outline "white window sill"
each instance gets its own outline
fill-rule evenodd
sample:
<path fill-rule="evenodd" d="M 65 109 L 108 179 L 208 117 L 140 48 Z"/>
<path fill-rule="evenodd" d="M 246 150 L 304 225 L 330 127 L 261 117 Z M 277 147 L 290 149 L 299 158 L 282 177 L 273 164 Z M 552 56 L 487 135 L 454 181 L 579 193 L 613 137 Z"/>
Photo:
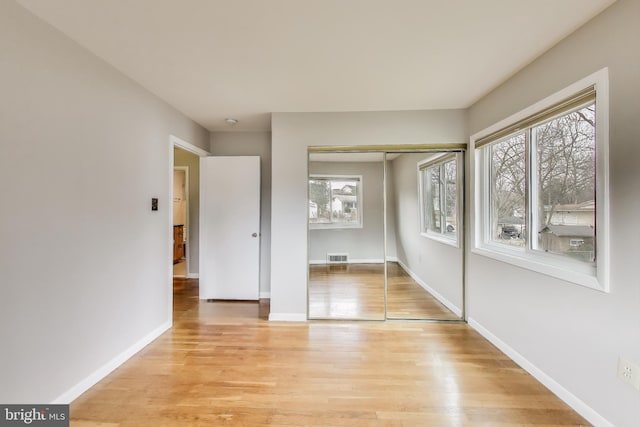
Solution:
<path fill-rule="evenodd" d="M 351 224 L 347 225 L 331 224 L 323 224 L 309 223 L 309 230 L 331 230 L 354 229 L 362 229 L 364 225 L 360 224 Z"/>
<path fill-rule="evenodd" d="M 426 231 L 428 232 L 421 232 L 421 236 L 426 238 L 458 248 L 460 247 L 457 237 L 448 237 L 445 235 L 438 233 L 432 232 Z"/>
<path fill-rule="evenodd" d="M 597 275 L 596 266 L 550 254 L 528 251 L 523 248 L 504 248 L 500 245 L 484 244 L 486 245 L 472 248 L 471 252 L 480 255 L 559 279 L 572 283 L 603 292 L 608 292 L 607 287 L 601 283 Z"/>

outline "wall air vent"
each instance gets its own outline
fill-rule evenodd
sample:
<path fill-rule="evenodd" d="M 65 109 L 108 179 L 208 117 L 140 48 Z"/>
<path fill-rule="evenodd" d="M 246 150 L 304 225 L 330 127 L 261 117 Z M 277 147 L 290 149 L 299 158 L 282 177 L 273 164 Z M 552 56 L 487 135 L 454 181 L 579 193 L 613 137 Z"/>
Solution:
<path fill-rule="evenodd" d="M 328 253 L 327 256 L 327 264 L 347 264 L 348 262 L 348 258 L 349 258 L 347 253 Z"/>

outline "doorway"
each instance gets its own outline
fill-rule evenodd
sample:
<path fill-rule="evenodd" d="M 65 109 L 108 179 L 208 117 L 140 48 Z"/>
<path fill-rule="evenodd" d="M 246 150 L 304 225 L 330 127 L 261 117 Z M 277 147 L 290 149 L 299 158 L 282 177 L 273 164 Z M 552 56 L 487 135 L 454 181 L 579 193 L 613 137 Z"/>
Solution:
<path fill-rule="evenodd" d="M 174 166 L 173 185 L 173 226 L 172 230 L 173 238 L 173 277 L 187 278 L 187 267 L 189 264 L 189 206 L 189 166 Z M 174 164 L 181 156 L 174 156 Z"/>
<path fill-rule="evenodd" d="M 460 321 L 464 318 L 463 179 L 463 148 L 450 149 L 423 149 L 396 151 L 365 152 L 351 151 L 345 152 L 309 151 L 309 232 L 308 317 L 312 319 L 371 320 L 403 319 L 414 320 Z"/>
<path fill-rule="evenodd" d="M 199 230 L 200 226 L 199 213 L 199 170 L 200 158 L 210 154 L 206 151 L 177 137 L 170 135 L 169 140 L 169 166 L 168 170 L 169 190 L 166 196 L 166 204 L 160 201 L 160 206 L 166 206 L 169 210 L 169 222 L 167 226 L 167 242 L 170 255 L 168 260 L 168 281 L 167 285 L 168 299 L 168 311 L 172 320 L 174 316 L 174 292 L 197 296 L 199 285 Z M 179 218 L 180 214 L 174 211 L 174 183 L 180 188 L 181 184 L 175 182 L 174 175 L 177 169 L 185 172 L 185 196 L 180 198 L 185 198 L 186 212 L 183 219 L 174 220 L 174 216 Z M 174 260 L 184 258 L 184 271 L 174 272 Z M 178 257 L 181 239 L 185 243 L 182 247 L 184 257 Z M 174 225 L 180 225 L 182 223 L 183 229 L 175 231 Z M 181 230 L 183 234 L 182 238 L 177 235 Z M 179 277 L 174 277 L 174 273 L 178 273 Z"/>

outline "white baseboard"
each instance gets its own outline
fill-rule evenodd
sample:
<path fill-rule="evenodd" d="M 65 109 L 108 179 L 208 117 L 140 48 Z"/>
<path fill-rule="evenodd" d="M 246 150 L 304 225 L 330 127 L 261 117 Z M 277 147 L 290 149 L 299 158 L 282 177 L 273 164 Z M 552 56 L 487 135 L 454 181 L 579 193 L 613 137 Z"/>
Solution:
<path fill-rule="evenodd" d="M 262 299 L 270 299 L 270 292 L 265 292 L 261 291 L 259 294 L 259 298 Z"/>
<path fill-rule="evenodd" d="M 278 321 L 299 322 L 307 322 L 307 317 L 306 313 L 270 313 L 269 317 L 269 321 Z"/>
<path fill-rule="evenodd" d="M 109 374 L 157 338 L 172 326 L 171 322 L 166 322 L 159 327 L 152 331 L 130 347 L 109 361 L 104 365 L 98 369 L 52 401 L 51 404 L 69 404 L 74 400 Z"/>
<path fill-rule="evenodd" d="M 387 256 L 386 259 L 389 262 L 399 262 L 399 259 L 395 256 Z"/>
<path fill-rule="evenodd" d="M 462 317 L 462 310 L 454 304 L 432 288 L 427 284 L 417 275 L 408 268 L 402 261 L 398 260 L 398 263 L 412 278 L 415 281 L 428 292 L 444 305 L 451 311 L 459 317 Z"/>
<path fill-rule="evenodd" d="M 382 264 L 384 263 L 383 259 L 350 259 L 347 264 Z M 321 260 L 309 260 L 309 264 L 312 265 L 323 265 L 328 264 L 325 258 Z M 337 262 L 335 265 L 339 265 Z"/>
<path fill-rule="evenodd" d="M 468 324 L 481 335 L 489 341 L 521 367 L 535 378 L 582 416 L 595 426 L 600 427 L 614 427 L 612 424 L 581 400 L 515 350 L 472 318 L 468 318 Z"/>
<path fill-rule="evenodd" d="M 187 276 L 188 279 L 199 279 L 199 273 L 188 273 Z"/>

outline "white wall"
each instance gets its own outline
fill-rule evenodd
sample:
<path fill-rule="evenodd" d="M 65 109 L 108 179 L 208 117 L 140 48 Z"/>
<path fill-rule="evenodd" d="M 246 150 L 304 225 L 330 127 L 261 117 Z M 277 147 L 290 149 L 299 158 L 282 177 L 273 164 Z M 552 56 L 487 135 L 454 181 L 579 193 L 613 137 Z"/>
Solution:
<path fill-rule="evenodd" d="M 331 229 L 310 229 L 309 260 L 325 262 L 327 253 L 348 253 L 352 261 L 359 260 L 382 263 L 384 259 L 384 196 L 383 192 L 384 176 L 384 164 L 381 153 L 379 162 L 309 162 L 309 174 L 348 175 L 358 175 L 362 176 L 363 199 L 362 204 L 363 228 Z"/>
<path fill-rule="evenodd" d="M 187 277 L 197 277 L 199 273 L 199 198 L 200 194 L 199 183 L 199 166 L 200 158 L 196 155 L 181 149 L 174 149 L 174 166 L 189 166 L 189 194 L 188 199 L 189 207 L 188 213 L 189 217 L 188 228 L 188 242 L 189 264 L 187 267 Z"/>
<path fill-rule="evenodd" d="M 640 365 L 640 282 L 636 265 L 640 256 L 640 229 L 637 216 L 640 211 L 638 121 L 640 114 L 640 56 L 637 45 L 640 40 L 640 2 L 636 0 L 620 0 L 474 105 L 469 112 L 470 135 L 475 133 L 588 75 L 606 66 L 610 77 L 610 143 L 611 262 L 611 293 L 602 293 L 471 253 L 468 257 L 467 281 L 470 318 L 507 345 L 578 400 L 574 402 L 595 424 L 628 427 L 640 425 L 640 393 L 616 378 L 616 365 L 619 354 Z"/>
<path fill-rule="evenodd" d="M 270 294 L 270 283 L 271 261 L 270 251 L 271 241 L 271 132 L 211 132 L 209 153 L 216 156 L 259 156 L 261 171 L 261 218 L 260 267 L 260 292 L 261 298 L 268 298 Z"/>
<path fill-rule="evenodd" d="M 445 303 L 448 307 L 453 308 L 458 315 L 462 315 L 463 303 L 463 249 L 427 238 L 421 235 L 419 194 L 417 172 L 417 164 L 433 155 L 426 153 L 402 154 L 392 161 L 392 167 L 388 169 L 393 172 L 393 186 L 394 202 L 391 206 L 394 210 L 395 221 L 397 256 L 400 262 L 443 298 Z"/>
<path fill-rule="evenodd" d="M 339 113 L 272 113 L 272 167 L 271 266 L 271 319 L 302 320 L 306 318 L 307 250 L 307 146 L 318 146 L 447 143 L 466 143 L 468 139 L 466 128 L 466 116 L 463 110 L 435 110 L 429 111 Z"/>
<path fill-rule="evenodd" d="M 0 212 L 0 281 L 0 401 L 5 403 L 50 402 L 74 390 L 79 393 L 90 376 L 142 342 L 170 326 L 171 219 L 169 134 L 207 149 L 209 133 L 11 1 L 1 1 L 0 8 L 0 190 L 3 200 Z M 151 212 L 151 197 L 159 197 L 159 211 Z"/>

